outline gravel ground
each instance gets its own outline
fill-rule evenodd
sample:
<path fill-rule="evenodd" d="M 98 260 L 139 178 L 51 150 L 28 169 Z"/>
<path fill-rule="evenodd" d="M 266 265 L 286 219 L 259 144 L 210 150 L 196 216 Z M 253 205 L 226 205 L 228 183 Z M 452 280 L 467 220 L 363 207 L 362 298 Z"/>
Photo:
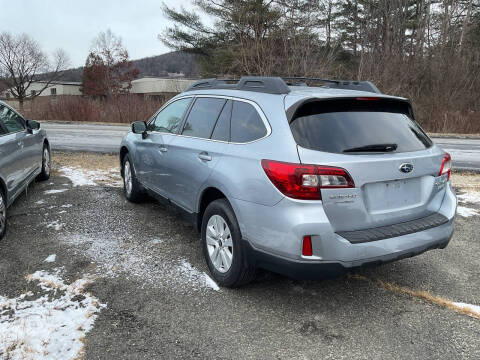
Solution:
<path fill-rule="evenodd" d="M 50 181 L 33 185 L 9 210 L 9 234 L 0 244 L 0 297 L 15 298 L 29 291 L 38 291 L 38 285 L 25 277 L 40 270 L 47 272 L 61 271 L 62 280 L 69 283 L 86 276 L 90 279 L 86 288 L 89 295 L 104 306 L 99 309 L 93 326 L 82 341 L 85 346 L 80 355 L 87 359 L 151 359 L 155 358 L 250 359 L 360 359 L 411 358 L 480 359 L 480 320 L 400 291 L 387 290 L 377 280 L 415 290 L 421 290 L 452 301 L 480 305 L 480 234 L 480 215 L 458 218 L 454 237 L 446 250 L 434 250 L 413 258 L 374 268 L 364 269 L 337 279 L 321 281 L 295 281 L 270 273 L 262 273 L 254 283 L 237 290 L 219 289 L 209 276 L 202 254 L 199 234 L 172 209 L 152 201 L 136 205 L 126 202 L 116 181 L 99 181 L 99 185 L 84 185 L 76 179 L 73 183 L 58 170 Z M 480 210 L 479 204 L 465 204 L 473 210 Z"/>

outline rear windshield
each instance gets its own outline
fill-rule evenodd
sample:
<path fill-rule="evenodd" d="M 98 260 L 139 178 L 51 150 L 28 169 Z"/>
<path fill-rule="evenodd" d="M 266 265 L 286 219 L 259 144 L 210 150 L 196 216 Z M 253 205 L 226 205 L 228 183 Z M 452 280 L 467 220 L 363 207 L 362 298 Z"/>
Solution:
<path fill-rule="evenodd" d="M 293 135 L 298 145 L 306 148 L 325 152 L 354 154 L 358 153 L 383 152 L 405 152 L 422 150 L 431 146 L 432 142 L 419 126 L 413 119 L 409 104 L 395 100 L 370 100 L 343 99 L 336 100 L 309 102 L 298 109 L 290 124 Z"/>

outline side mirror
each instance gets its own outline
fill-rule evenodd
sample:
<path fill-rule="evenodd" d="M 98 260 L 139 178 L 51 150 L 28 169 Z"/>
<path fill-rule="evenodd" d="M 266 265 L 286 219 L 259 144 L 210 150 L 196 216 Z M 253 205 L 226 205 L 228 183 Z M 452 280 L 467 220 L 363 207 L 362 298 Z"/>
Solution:
<path fill-rule="evenodd" d="M 36 121 L 32 120 L 26 120 L 26 126 L 28 131 L 30 132 L 34 130 L 39 130 L 40 128 L 40 123 Z"/>
<path fill-rule="evenodd" d="M 142 134 L 142 138 L 145 138 L 146 136 L 147 126 L 146 122 L 142 121 L 138 121 L 133 123 L 132 124 L 132 132 L 136 134 Z"/>

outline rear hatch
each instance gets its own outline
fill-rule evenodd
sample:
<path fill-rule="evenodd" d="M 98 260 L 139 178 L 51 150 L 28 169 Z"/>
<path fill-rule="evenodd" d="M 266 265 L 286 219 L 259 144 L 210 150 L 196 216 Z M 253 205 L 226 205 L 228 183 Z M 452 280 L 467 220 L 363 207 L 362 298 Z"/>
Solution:
<path fill-rule="evenodd" d="M 343 168 L 349 173 L 355 184 L 355 188 L 325 189 L 321 190 L 324 209 L 335 231 L 344 231 L 365 229 L 394 224 L 424 217 L 439 210 L 445 190 L 445 181 L 439 181 L 438 176 L 444 155 L 443 151 L 437 148 L 414 120 L 410 104 L 403 99 L 359 97 L 336 99 L 313 99 L 297 107 L 290 120 L 290 127 L 297 144 L 300 161 L 305 164 L 325 165 Z"/>

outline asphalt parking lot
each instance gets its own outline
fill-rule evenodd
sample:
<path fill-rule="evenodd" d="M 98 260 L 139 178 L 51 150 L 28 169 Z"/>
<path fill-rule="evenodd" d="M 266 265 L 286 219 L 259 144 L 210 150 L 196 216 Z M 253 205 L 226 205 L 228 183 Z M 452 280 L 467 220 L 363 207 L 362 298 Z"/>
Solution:
<path fill-rule="evenodd" d="M 78 167 L 64 167 L 57 170 L 49 182 L 35 184 L 9 209 L 9 234 L 0 244 L 0 333 L 14 323 L 15 313 L 20 314 L 21 302 L 29 301 L 24 311 L 68 296 L 68 309 L 88 308 L 82 322 L 72 330 L 76 335 L 63 350 L 53 346 L 55 335 L 42 347 L 65 355 L 69 351 L 87 359 L 156 359 L 160 358 L 243 359 L 400 359 L 405 358 L 480 359 L 480 319 L 473 313 L 451 305 L 449 301 L 480 306 L 480 203 L 469 202 L 464 216 L 457 216 L 455 235 L 446 250 L 434 250 L 419 256 L 379 267 L 359 270 L 336 279 L 320 281 L 296 281 L 267 272 L 261 273 L 255 282 L 239 289 L 219 289 L 210 278 L 203 257 L 198 233 L 171 208 L 150 200 L 140 204 L 129 203 L 123 197 L 120 179 L 114 170 L 101 173 L 83 171 Z M 4 349 L 0 346 L 0 359 L 17 358 L 19 354 L 34 352 L 34 345 L 26 347 L 32 332 L 14 342 L 4 333 L 4 343 L 10 341 Z M 48 316 L 60 308 L 56 302 Z"/>

